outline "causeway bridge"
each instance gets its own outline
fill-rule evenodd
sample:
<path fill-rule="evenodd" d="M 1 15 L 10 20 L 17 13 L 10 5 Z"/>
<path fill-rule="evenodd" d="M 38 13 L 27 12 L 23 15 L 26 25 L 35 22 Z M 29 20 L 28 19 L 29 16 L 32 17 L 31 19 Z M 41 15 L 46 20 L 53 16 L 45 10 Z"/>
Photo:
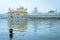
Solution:
<path fill-rule="evenodd" d="M 30 18 L 60 18 L 60 14 L 48 14 L 44 15 L 28 15 L 25 17 Z"/>

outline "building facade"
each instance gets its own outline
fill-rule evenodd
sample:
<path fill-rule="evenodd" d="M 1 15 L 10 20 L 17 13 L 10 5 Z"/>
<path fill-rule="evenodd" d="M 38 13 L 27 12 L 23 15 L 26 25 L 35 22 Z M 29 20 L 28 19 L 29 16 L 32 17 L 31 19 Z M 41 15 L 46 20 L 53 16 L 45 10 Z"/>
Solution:
<path fill-rule="evenodd" d="M 8 14 L 8 18 L 18 18 L 27 16 L 27 8 L 21 7 L 17 8 L 15 10 L 10 8 L 9 7 Z"/>

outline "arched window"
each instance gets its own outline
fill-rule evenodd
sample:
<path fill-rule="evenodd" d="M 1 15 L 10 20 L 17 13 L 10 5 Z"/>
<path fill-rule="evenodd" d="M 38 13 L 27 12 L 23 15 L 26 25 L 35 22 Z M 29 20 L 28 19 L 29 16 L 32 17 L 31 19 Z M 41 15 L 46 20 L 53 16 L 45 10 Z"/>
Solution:
<path fill-rule="evenodd" d="M 13 18 L 13 16 L 10 17 Z"/>
<path fill-rule="evenodd" d="M 19 16 L 16 17 L 19 18 Z"/>

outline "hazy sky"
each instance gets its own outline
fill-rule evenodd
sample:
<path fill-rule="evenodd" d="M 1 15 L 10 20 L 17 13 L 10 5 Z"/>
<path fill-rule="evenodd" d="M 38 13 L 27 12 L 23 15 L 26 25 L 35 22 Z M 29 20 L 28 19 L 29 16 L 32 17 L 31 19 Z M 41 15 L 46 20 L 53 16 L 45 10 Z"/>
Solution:
<path fill-rule="evenodd" d="M 33 7 L 37 7 L 40 13 L 41 12 L 46 12 L 50 10 L 53 10 L 58 9 L 56 10 L 60 11 L 60 0 L 0 0 L 0 13 L 3 13 L 8 12 L 8 8 L 16 8 L 20 6 L 22 6 L 28 9 L 28 12 L 30 12 L 35 8 Z"/>

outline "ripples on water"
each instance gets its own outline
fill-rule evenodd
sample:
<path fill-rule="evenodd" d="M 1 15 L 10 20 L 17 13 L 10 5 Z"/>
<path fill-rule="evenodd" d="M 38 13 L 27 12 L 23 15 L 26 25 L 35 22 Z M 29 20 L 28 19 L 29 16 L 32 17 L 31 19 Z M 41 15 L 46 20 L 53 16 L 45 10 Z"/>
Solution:
<path fill-rule="evenodd" d="M 10 20 L 4 19 L 0 19 L 0 39 L 3 40 L 11 40 L 10 38 L 9 37 L 9 29 L 12 28 L 13 28 L 14 32 L 13 30 L 14 34 L 13 32 L 13 39 L 12 40 L 56 40 L 60 40 L 59 36 L 60 38 L 60 19 L 27 19 L 21 20 L 23 19 L 17 20 Z"/>

